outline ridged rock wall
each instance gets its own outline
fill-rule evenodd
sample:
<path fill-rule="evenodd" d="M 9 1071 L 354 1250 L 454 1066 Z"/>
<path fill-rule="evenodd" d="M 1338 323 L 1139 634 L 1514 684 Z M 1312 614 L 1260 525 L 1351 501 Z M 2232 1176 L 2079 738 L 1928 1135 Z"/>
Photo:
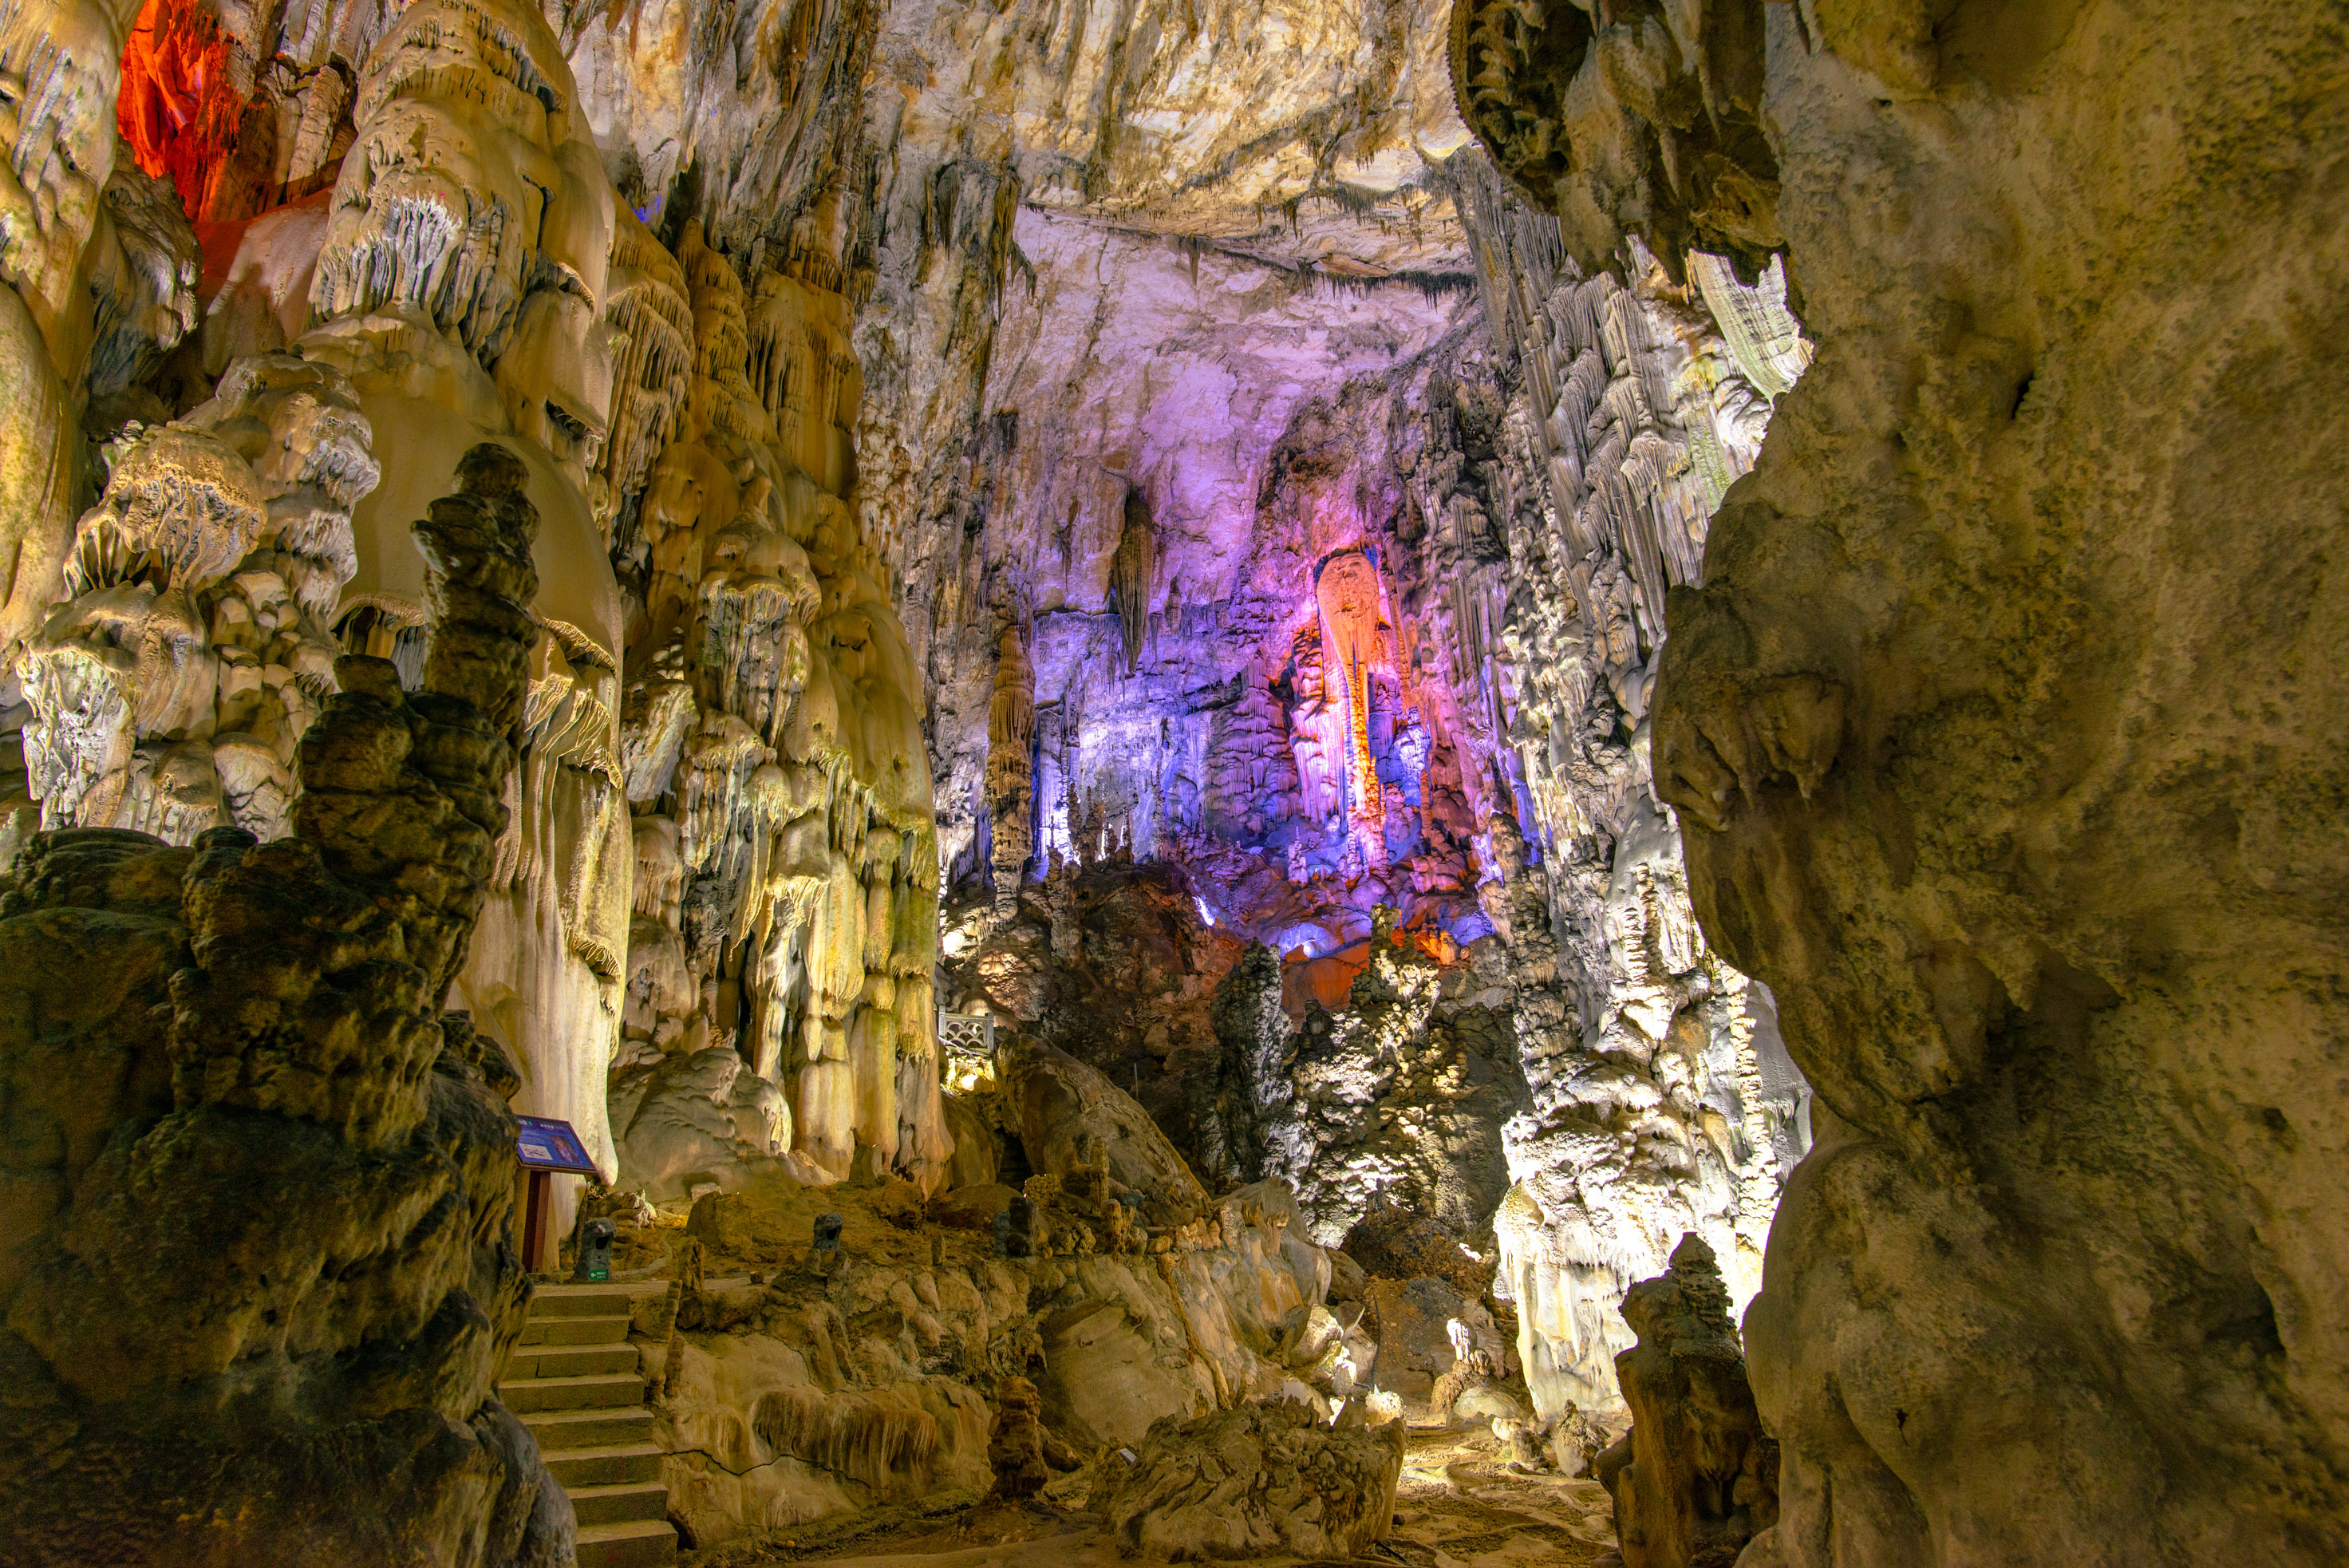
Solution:
<path fill-rule="evenodd" d="M 2334 1562 L 2344 1550 L 2344 1337 L 2334 1311 L 2349 1241 L 2329 1195 L 2345 1137 L 2327 977 L 2340 970 L 2337 618 L 2322 565 L 2340 535 L 2337 329 L 2345 245 L 2335 186 L 2349 94 L 2336 10 L 2278 0 L 2237 11 L 2215 53 L 2199 9 L 2087 3 L 2054 7 L 1760 7 L 1678 8 L 1687 56 L 1760 113 L 1774 203 L 1819 362 L 1780 406 L 1762 460 L 1714 521 L 1702 585 L 1674 593 L 1660 687 L 1656 774 L 1686 829 L 1693 904 L 1724 956 L 1770 983 L 1792 1054 L 1818 1090 L 1817 1145 L 1788 1189 L 1746 1334 L 1754 1391 L 1783 1454 L 1780 1522 L 1741 1559 L 1752 1563 Z M 1613 48 L 1578 7 L 1464 8 L 1471 78 L 1493 83 L 1475 121 L 1543 201 L 1646 226 L 1603 178 L 1625 150 L 1551 110 L 1607 100 Z M 1734 152 L 1710 175 L 1766 172 Z"/>

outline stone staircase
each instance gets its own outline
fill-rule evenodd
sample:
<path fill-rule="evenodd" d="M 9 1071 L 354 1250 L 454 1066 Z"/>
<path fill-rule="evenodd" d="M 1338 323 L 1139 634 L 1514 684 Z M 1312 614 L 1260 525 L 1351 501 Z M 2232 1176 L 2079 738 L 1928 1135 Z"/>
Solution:
<path fill-rule="evenodd" d="M 578 1520 L 578 1568 L 659 1568 L 675 1561 L 677 1535 L 666 1518 L 667 1489 L 660 1478 L 664 1451 L 652 1441 L 653 1413 L 647 1407 L 637 1349 L 627 1342 L 632 1295 L 626 1284 L 541 1284 L 532 1301 L 527 1324 L 497 1386 L 500 1397 L 534 1435 L 551 1472 L 570 1497 Z"/>

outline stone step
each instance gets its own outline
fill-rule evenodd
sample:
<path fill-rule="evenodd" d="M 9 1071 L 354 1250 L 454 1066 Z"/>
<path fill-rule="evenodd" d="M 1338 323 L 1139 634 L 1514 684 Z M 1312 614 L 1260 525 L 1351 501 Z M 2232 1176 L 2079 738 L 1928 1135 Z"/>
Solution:
<path fill-rule="evenodd" d="M 665 1519 L 580 1526 L 576 1559 L 578 1568 L 661 1568 L 675 1562 L 677 1541 L 674 1528 Z"/>
<path fill-rule="evenodd" d="M 667 1486 L 658 1480 L 572 1486 L 565 1488 L 580 1526 L 666 1519 Z"/>
<path fill-rule="evenodd" d="M 562 1315 L 543 1318 L 533 1317 L 527 1321 L 519 1340 L 520 1345 L 598 1345 L 626 1342 L 632 1320 L 626 1315 Z"/>
<path fill-rule="evenodd" d="M 649 1441 L 604 1445 L 543 1452 L 544 1462 L 556 1481 L 569 1490 L 659 1482 L 665 1453 Z"/>
<path fill-rule="evenodd" d="M 502 1378 L 511 1380 L 639 1372 L 638 1355 L 636 1347 L 624 1342 L 616 1344 L 518 1346 L 509 1355 Z"/>
<path fill-rule="evenodd" d="M 521 1418 L 544 1453 L 551 1457 L 560 1451 L 612 1445 L 648 1443 L 652 1438 L 654 1412 L 639 1404 L 635 1406 L 575 1408 L 521 1413 Z"/>
<path fill-rule="evenodd" d="M 644 1283 L 542 1284 L 535 1289 L 529 1304 L 529 1314 L 533 1319 L 568 1316 L 605 1316 L 628 1314 L 636 1293 L 664 1291 L 667 1285 L 657 1281 Z"/>
<path fill-rule="evenodd" d="M 507 1407 L 516 1413 L 641 1405 L 644 1397 L 644 1380 L 634 1373 L 526 1378 L 501 1381 L 497 1386 L 498 1396 Z"/>

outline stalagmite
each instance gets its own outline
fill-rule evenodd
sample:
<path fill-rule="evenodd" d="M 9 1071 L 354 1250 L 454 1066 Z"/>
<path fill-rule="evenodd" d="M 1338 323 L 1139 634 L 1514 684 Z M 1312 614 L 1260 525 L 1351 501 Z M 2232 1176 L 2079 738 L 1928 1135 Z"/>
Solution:
<path fill-rule="evenodd" d="M 499 1362 L 520 1334 L 529 1286 L 513 1247 L 512 1118 L 489 1085 L 513 1081 L 497 1046 L 439 1007 L 483 902 L 526 691 L 533 516 L 516 460 L 489 445 L 463 455 L 457 486 L 418 524 L 433 644 L 411 693 L 386 660 L 343 657 L 336 693 L 303 736 L 293 835 L 264 845 L 241 826 L 209 827 L 187 848 L 118 829 L 63 829 L 36 837 L 0 900 L 21 1034 L 0 1057 L 12 1079 L 34 1064 L 112 1097 L 77 1115 L 84 1136 L 41 1172 L 39 1212 L 12 1202 L 5 1354 L 18 1408 L 47 1440 L 0 1460 L 0 1511 L 15 1561 L 66 1564 L 98 1552 L 156 1563 L 434 1560 L 535 1565 L 562 1551 L 573 1525 L 530 1436 L 493 1393 Z M 10 1151 L 37 1147 L 49 1092 L 1 1096 Z M 126 989 L 74 995 L 49 969 L 78 953 Z M 140 1038 L 119 1039 L 135 998 L 155 1019 Z M 102 1492 L 58 1484 L 59 1472 L 115 1478 Z M 237 1411 L 235 1438 L 223 1442 L 222 1408 Z"/>

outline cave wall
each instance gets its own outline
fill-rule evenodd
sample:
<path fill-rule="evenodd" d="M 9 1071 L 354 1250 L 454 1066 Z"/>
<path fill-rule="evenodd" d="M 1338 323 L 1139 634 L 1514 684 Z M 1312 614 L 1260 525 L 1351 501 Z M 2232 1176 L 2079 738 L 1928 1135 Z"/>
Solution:
<path fill-rule="evenodd" d="M 490 439 L 517 456 L 540 524 L 528 699 L 484 909 L 452 996 L 522 1068 L 520 1108 L 574 1120 L 605 1171 L 665 1199 L 766 1169 L 823 1181 L 877 1165 L 938 1186 L 951 1155 L 932 1041 L 940 896 L 984 901 L 972 938 L 1040 966 L 986 1005 L 1095 992 L 1131 955 L 1092 956 L 1077 877 L 1135 860 L 1163 870 L 1153 934 L 1198 970 L 1068 1043 L 1128 1081 L 1218 1181 L 1285 1175 L 1327 1239 L 1384 1202 L 1423 1200 L 1501 1267 L 1542 1411 L 1610 1402 L 1617 1301 L 1690 1228 L 1711 1237 L 1742 1299 L 1800 1121 L 1801 1082 L 1775 1052 L 1770 1002 L 1696 932 L 1673 825 L 1650 790 L 1646 717 L 1669 590 L 1698 581 L 1704 526 L 1805 357 L 1775 282 L 1739 246 L 1584 260 L 1466 144 L 1437 7 L 971 14 L 907 5 L 541 10 L 502 0 L 270 13 L 157 4 L 109 33 L 130 86 L 112 102 L 128 150 L 88 230 L 58 233 L 97 293 L 47 351 L 67 487 L 26 566 L 47 641 L 19 662 L 27 782 L 14 824 L 283 833 L 293 752 L 347 651 L 419 678 L 429 604 L 407 527 L 460 452 Z M 1215 1005 L 1250 940 L 1296 961 L 1248 1006 Z M 1391 1127 L 1452 1116 L 1414 1151 Z"/>
<path fill-rule="evenodd" d="M 667 222 L 621 145 L 595 141 L 619 112 L 573 20 L 504 3 L 347 7 L 303 17 L 154 3 L 89 68 L 44 55 L 60 84 L 97 94 L 62 168 L 104 182 L 46 243 L 80 272 L 53 353 L 11 366 L 64 387 L 35 432 L 50 522 L 20 556 L 26 589 L 46 602 L 21 635 L 8 696 L 27 775 L 10 815 L 12 842 L 36 826 L 137 828 L 181 844 L 218 825 L 285 834 L 295 749 L 347 650 L 388 659 L 412 682 L 426 643 L 423 563 L 406 533 L 460 452 L 490 438 L 523 461 L 540 526 L 530 702 L 486 908 L 453 996 L 522 1067 L 521 1110 L 571 1120 L 608 1179 L 630 1164 L 606 1096 L 611 1069 L 720 1048 L 748 1071 L 721 1159 L 799 1158 L 843 1173 L 860 1145 L 919 1172 L 947 1153 L 933 1078 L 928 982 L 936 875 L 916 675 L 857 513 L 854 432 L 862 399 L 838 218 L 837 111 L 768 128 L 798 139 L 761 193 L 775 231 L 705 242 L 698 221 Z M 658 1137 L 636 1163 L 712 1162 Z"/>
<path fill-rule="evenodd" d="M 1673 592 L 1660 685 L 1656 774 L 1687 835 L 1692 895 L 1708 939 L 1772 987 L 1791 1054 L 1818 1091 L 1818 1146 L 1796 1172 L 1771 1236 L 1764 1289 L 1744 1322 L 1756 1396 L 1784 1454 L 1782 1521 L 1741 1562 L 2333 1562 L 2343 1551 L 2341 1225 L 2321 1199 L 2343 1142 L 2327 976 L 2338 969 L 2333 619 L 2323 564 L 2339 531 L 2336 364 L 2322 345 L 2341 295 L 2342 20 L 2333 7 L 2273 3 L 2237 11 L 2220 51 L 2187 6 L 1704 6 L 1672 12 L 1690 108 L 1715 91 L 1767 138 L 1638 202 L 1619 176 L 1676 100 L 1610 90 L 1635 26 L 1593 39 L 1584 12 L 1460 7 L 1466 78 L 1490 84 L 1472 118 L 1533 195 L 1597 237 L 1719 219 L 1727 191 L 1767 195 L 1819 361 L 1781 404 L 1758 464 L 1714 519 L 1702 581 Z M 1613 129 L 1564 113 L 1609 100 Z"/>

